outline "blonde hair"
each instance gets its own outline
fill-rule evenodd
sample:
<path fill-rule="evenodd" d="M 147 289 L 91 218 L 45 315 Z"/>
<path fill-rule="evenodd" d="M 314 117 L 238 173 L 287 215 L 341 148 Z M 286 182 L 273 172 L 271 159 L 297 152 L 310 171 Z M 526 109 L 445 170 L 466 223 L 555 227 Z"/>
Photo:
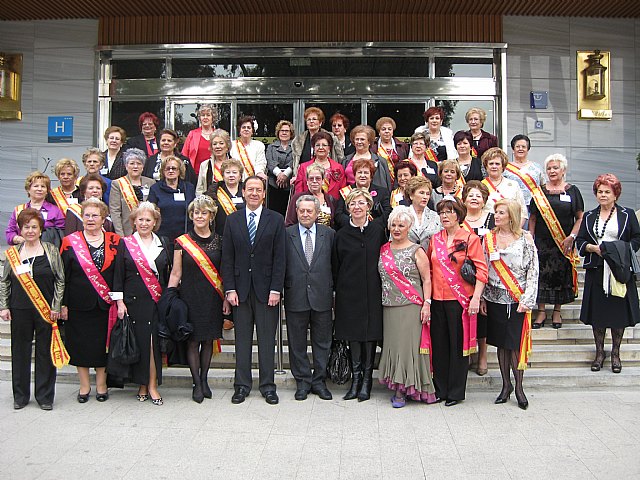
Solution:
<path fill-rule="evenodd" d="M 497 201 L 494 205 L 494 213 L 498 207 L 503 205 L 507 208 L 507 212 L 509 217 L 509 229 L 512 233 L 518 237 L 522 234 L 523 231 L 521 227 L 521 206 L 519 202 L 513 199 L 504 198 Z"/>
<path fill-rule="evenodd" d="M 481 108 L 477 107 L 472 107 L 466 112 L 465 116 L 465 120 L 468 124 L 469 118 L 472 114 L 476 114 L 478 115 L 481 122 L 481 128 L 483 127 L 486 120 L 487 115 L 485 111 Z"/>
<path fill-rule="evenodd" d="M 186 172 L 186 168 L 183 161 L 179 158 L 172 155 L 167 157 L 161 161 L 160 172 L 160 180 L 165 180 L 164 172 L 166 167 L 169 162 L 175 162 L 178 164 L 179 178 L 184 180 Z"/>
<path fill-rule="evenodd" d="M 55 164 L 54 171 L 55 175 L 59 178 L 60 173 L 63 168 L 71 167 L 73 171 L 73 176 L 77 178 L 80 172 L 79 166 L 75 160 L 68 158 L 62 158 Z"/>
<path fill-rule="evenodd" d="M 213 199 L 209 196 L 204 194 L 195 198 L 189 205 L 187 211 L 189 217 L 192 221 L 193 219 L 195 209 L 208 211 L 211 215 L 212 223 L 217 212 L 217 207 Z"/>
<path fill-rule="evenodd" d="M 348 212 L 349 210 L 349 204 L 356 198 L 361 196 L 364 197 L 367 202 L 369 212 L 373 207 L 373 203 L 374 205 L 373 199 L 369 191 L 363 188 L 353 188 L 347 196 L 345 200 L 345 205 Z"/>
<path fill-rule="evenodd" d="M 144 211 L 150 211 L 155 219 L 155 225 L 152 232 L 157 232 L 160 226 L 161 222 L 161 214 L 159 208 L 154 203 L 147 201 L 143 201 L 133 210 L 131 212 L 129 216 L 130 223 L 135 232 L 135 220 L 140 213 Z"/>
<path fill-rule="evenodd" d="M 49 176 L 40 171 L 34 171 L 27 176 L 25 180 L 25 191 L 29 192 L 32 185 L 35 181 L 43 181 L 47 189 L 47 193 L 50 193 L 51 189 L 51 181 Z"/>
<path fill-rule="evenodd" d="M 462 173 L 458 161 L 453 159 L 448 159 L 443 161 L 439 162 L 438 167 L 438 176 L 441 177 L 443 172 L 445 168 L 453 167 L 456 172 L 456 181 L 462 177 Z"/>
<path fill-rule="evenodd" d="M 493 147 L 485 151 L 481 158 L 482 164 L 486 169 L 489 161 L 494 158 L 499 158 L 502 163 L 503 172 L 505 170 L 508 163 L 508 157 L 506 153 L 499 147 Z"/>

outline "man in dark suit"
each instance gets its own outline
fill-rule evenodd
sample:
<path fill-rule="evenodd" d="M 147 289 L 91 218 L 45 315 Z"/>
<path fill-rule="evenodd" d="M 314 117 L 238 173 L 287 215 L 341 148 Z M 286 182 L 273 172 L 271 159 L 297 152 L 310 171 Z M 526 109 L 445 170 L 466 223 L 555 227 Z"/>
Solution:
<path fill-rule="evenodd" d="M 324 400 L 331 400 L 332 396 L 325 383 L 327 363 L 332 340 L 332 322 L 333 282 L 331 264 L 331 255 L 334 238 L 334 231 L 326 226 L 315 223 L 320 212 L 320 203 L 313 195 L 303 195 L 296 200 L 297 223 L 286 229 L 286 264 L 285 287 L 285 306 L 291 369 L 297 384 L 295 400 L 306 400 L 309 390 Z M 313 358 L 313 375 L 307 353 L 307 330 L 310 326 Z"/>
<path fill-rule="evenodd" d="M 227 218 L 224 230 L 221 269 L 227 299 L 234 308 L 236 363 L 234 386 L 235 392 L 231 402 L 235 404 L 242 403 L 249 394 L 252 386 L 251 364 L 253 332 L 255 324 L 258 343 L 259 367 L 259 388 L 267 403 L 276 405 L 279 401 L 274 380 L 275 335 L 278 321 L 278 311 L 281 292 L 283 287 L 285 270 L 285 241 L 284 218 L 278 213 L 264 208 L 265 188 L 263 180 L 253 175 L 244 182 L 243 193 L 247 208 L 234 212 Z"/>

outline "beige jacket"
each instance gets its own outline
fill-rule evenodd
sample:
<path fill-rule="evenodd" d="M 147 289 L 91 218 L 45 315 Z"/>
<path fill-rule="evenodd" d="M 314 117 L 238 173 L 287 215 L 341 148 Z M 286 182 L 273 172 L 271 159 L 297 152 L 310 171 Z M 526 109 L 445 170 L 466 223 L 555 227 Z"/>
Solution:
<path fill-rule="evenodd" d="M 133 235 L 133 228 L 129 220 L 129 216 L 131 212 L 125 200 L 117 180 L 114 180 L 111 185 L 111 189 L 109 199 L 109 208 L 111 217 L 115 231 L 120 237 Z M 141 185 L 150 187 L 156 183 L 155 180 L 145 177 L 141 177 Z M 142 199 L 146 201 L 146 196 Z M 121 178 L 128 178 L 128 176 Z"/>

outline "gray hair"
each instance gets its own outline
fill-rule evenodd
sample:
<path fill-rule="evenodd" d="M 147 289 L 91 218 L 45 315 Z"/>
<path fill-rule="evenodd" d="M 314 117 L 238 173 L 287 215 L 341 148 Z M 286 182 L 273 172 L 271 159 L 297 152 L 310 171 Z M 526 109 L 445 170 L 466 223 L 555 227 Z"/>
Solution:
<path fill-rule="evenodd" d="M 198 117 L 203 112 L 209 110 L 211 113 L 213 121 L 212 123 L 214 124 L 217 122 L 218 118 L 218 110 L 216 105 L 214 104 L 201 104 L 197 110 Z"/>
<path fill-rule="evenodd" d="M 125 167 L 127 167 L 129 163 L 132 159 L 137 159 L 142 162 L 143 166 L 146 163 L 147 157 L 145 153 L 141 149 L 135 148 L 130 148 L 125 151 L 122 156 Z"/>
<path fill-rule="evenodd" d="M 392 222 L 397 221 L 407 221 L 410 227 L 413 226 L 414 218 L 411 212 L 411 208 L 406 206 L 399 205 L 393 209 L 389 216 L 388 221 L 388 229 L 391 229 Z"/>
<path fill-rule="evenodd" d="M 545 172 L 549 163 L 554 162 L 558 162 L 560 166 L 561 169 L 566 172 L 568 162 L 565 156 L 559 153 L 554 153 L 545 158 L 544 162 L 544 166 Z"/>
<path fill-rule="evenodd" d="M 213 139 L 217 138 L 221 138 L 224 142 L 226 146 L 228 151 L 230 151 L 232 147 L 232 144 L 231 139 L 229 134 L 226 130 L 218 128 L 218 129 L 213 130 L 213 131 L 210 136 L 210 146 Z"/>
<path fill-rule="evenodd" d="M 301 195 L 296 201 L 296 208 L 297 210 L 300 204 L 301 203 L 307 201 L 313 202 L 317 213 L 318 211 L 319 213 L 321 206 L 319 201 L 315 196 L 311 195 Z"/>
<path fill-rule="evenodd" d="M 307 167 L 306 174 L 307 179 L 310 173 L 314 171 L 320 173 L 323 178 L 325 177 L 325 168 L 315 163 Z"/>

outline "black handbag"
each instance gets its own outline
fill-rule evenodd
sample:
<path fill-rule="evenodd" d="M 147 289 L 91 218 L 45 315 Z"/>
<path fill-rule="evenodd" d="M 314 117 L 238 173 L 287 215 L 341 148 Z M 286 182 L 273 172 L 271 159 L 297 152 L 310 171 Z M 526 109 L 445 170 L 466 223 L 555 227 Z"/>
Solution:
<path fill-rule="evenodd" d="M 468 243 L 470 236 L 469 237 L 466 244 L 465 253 L 465 257 L 463 263 L 461 267 L 460 274 L 464 281 L 468 282 L 470 284 L 475 286 L 476 282 L 476 267 L 473 261 L 468 258 Z"/>
<path fill-rule="evenodd" d="M 351 363 L 346 341 L 333 340 L 327 366 L 327 377 L 335 384 L 341 385 L 349 381 L 352 373 L 351 368 Z"/>
<path fill-rule="evenodd" d="M 140 359 L 140 350 L 135 337 L 131 320 L 127 313 L 123 318 L 117 321 L 112 330 L 110 340 L 110 355 L 113 360 L 124 365 L 129 365 L 137 363 Z"/>
<path fill-rule="evenodd" d="M 635 280 L 636 285 L 640 285 L 640 262 L 638 259 L 636 252 L 634 252 L 632 247 L 630 243 L 629 244 L 631 263 L 631 267 L 633 275 L 633 279 Z"/>

